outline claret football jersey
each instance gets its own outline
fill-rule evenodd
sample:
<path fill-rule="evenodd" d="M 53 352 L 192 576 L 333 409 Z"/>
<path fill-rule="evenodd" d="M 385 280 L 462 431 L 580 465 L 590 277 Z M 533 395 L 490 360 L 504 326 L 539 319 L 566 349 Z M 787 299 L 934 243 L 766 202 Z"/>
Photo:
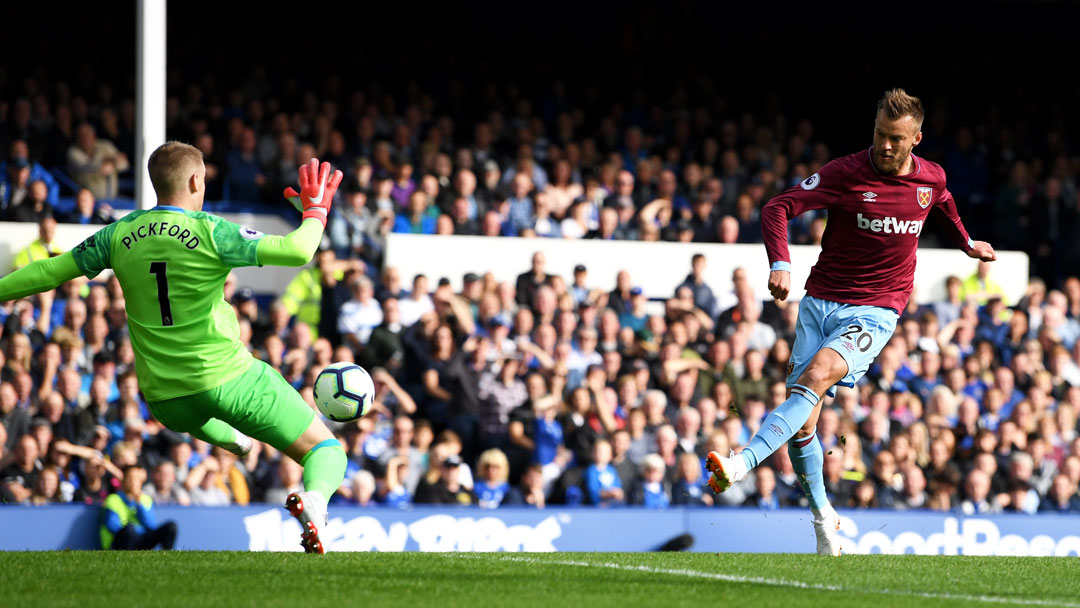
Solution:
<path fill-rule="evenodd" d="M 809 210 L 826 209 L 829 215 L 822 239 L 822 250 L 806 282 L 806 291 L 810 296 L 842 303 L 880 306 L 900 311 L 905 307 L 912 291 L 918 241 L 930 214 L 942 224 L 953 241 L 964 250 L 969 249 L 969 237 L 959 218 L 953 198 L 946 188 L 946 175 L 939 165 L 913 155 L 913 172 L 902 176 L 890 176 L 879 173 L 871 160 L 872 148 L 833 160 L 798 185 L 776 196 L 765 205 L 761 214 L 763 237 L 770 263 L 790 260 L 787 239 L 787 223 L 792 218 Z"/>

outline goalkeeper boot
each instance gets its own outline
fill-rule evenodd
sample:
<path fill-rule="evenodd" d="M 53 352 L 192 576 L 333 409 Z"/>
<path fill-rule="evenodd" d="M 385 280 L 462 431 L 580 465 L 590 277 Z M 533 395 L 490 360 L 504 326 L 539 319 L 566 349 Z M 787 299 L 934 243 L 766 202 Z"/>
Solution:
<path fill-rule="evenodd" d="M 723 457 L 713 450 L 706 457 L 706 468 L 711 474 L 708 484 L 713 491 L 718 494 L 727 490 L 731 485 L 740 481 L 745 477 L 748 471 L 745 461 L 741 455 L 736 455 L 732 450 L 729 457 Z"/>
<path fill-rule="evenodd" d="M 317 492 L 311 491 L 290 493 L 284 506 L 295 519 L 300 523 L 302 530 L 301 544 L 306 553 L 325 554 L 325 548 L 320 538 L 320 532 L 327 524 L 326 500 Z"/>
<path fill-rule="evenodd" d="M 840 523 L 838 514 L 830 505 L 828 508 L 822 511 L 819 516 L 815 517 L 813 521 L 814 528 L 817 540 L 817 554 L 825 556 L 839 556 L 841 553 L 841 547 L 840 538 L 838 532 Z"/>

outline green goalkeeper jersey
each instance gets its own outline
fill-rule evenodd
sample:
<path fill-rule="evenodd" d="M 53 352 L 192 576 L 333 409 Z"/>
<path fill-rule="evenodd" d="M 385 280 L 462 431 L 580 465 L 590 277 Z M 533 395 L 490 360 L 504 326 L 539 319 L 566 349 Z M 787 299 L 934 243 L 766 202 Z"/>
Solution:
<path fill-rule="evenodd" d="M 223 284 L 231 268 L 259 265 L 256 250 L 262 233 L 204 212 L 192 212 L 177 207 L 161 206 L 133 212 L 93 234 L 71 252 L 81 273 L 92 279 L 107 267 L 113 269 L 123 289 L 137 377 L 146 400 L 154 402 L 192 394 L 217 387 L 242 374 L 252 363 L 252 356 L 239 339 L 239 327 L 232 307 L 223 298 Z"/>

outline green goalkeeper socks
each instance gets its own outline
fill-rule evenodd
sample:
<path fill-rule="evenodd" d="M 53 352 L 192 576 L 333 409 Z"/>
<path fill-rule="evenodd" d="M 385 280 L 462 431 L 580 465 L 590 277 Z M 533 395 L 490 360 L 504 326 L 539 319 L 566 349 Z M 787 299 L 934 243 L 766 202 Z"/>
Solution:
<path fill-rule="evenodd" d="M 320 492 L 328 501 L 342 484 L 347 466 L 347 457 L 340 443 L 335 439 L 329 439 L 318 444 L 309 451 L 303 458 L 300 463 L 303 468 L 303 483 L 306 490 Z"/>

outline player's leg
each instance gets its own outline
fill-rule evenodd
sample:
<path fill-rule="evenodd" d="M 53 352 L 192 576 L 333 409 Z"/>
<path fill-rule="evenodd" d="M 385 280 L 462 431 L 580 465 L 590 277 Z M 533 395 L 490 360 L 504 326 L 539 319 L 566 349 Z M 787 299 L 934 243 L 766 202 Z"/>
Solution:
<path fill-rule="evenodd" d="M 235 381 L 226 385 L 221 404 L 225 411 L 219 416 L 241 431 L 274 447 L 303 466 L 304 491 L 290 495 L 285 506 L 304 528 L 302 543 L 308 552 L 324 552 L 318 533 L 327 522 L 327 506 L 329 499 L 342 484 L 348 460 L 343 448 L 314 411 L 277 371 L 261 361 L 256 361 L 248 371 Z"/>
<path fill-rule="evenodd" d="M 319 418 L 313 417 L 308 427 L 301 436 L 286 448 L 285 454 L 303 466 L 303 482 L 306 490 L 317 492 L 327 501 L 337 490 L 343 481 L 348 460 L 341 444 Z"/>
<path fill-rule="evenodd" d="M 808 367 L 789 388 L 789 398 L 767 416 L 758 432 L 751 440 L 742 455 L 749 469 L 755 467 L 783 444 L 789 440 L 805 427 L 813 428 L 820 412 L 821 395 L 847 375 L 848 365 L 844 358 L 836 351 L 827 346 L 817 351 Z"/>
<path fill-rule="evenodd" d="M 268 443 L 304 466 L 303 477 L 306 499 L 299 509 L 289 508 L 306 528 L 306 520 L 316 521 L 314 534 L 305 534 L 305 548 L 312 551 L 308 536 L 313 536 L 317 542 L 317 529 L 325 524 L 327 502 L 343 481 L 347 460 L 343 448 L 304 400 L 275 370 L 261 361 L 255 361 L 245 373 L 219 387 L 194 395 L 151 404 L 151 409 L 160 422 L 177 431 L 188 432 L 199 438 L 218 445 L 228 442 L 238 434 Z"/>
<path fill-rule="evenodd" d="M 329 499 L 340 486 L 343 481 L 347 465 L 347 458 L 340 443 L 318 417 L 312 417 L 308 427 L 297 439 L 283 451 L 286 455 L 299 463 L 303 468 L 302 479 L 306 491 L 293 493 L 288 496 L 285 507 L 302 526 L 302 545 L 307 552 L 324 554 L 325 548 L 319 533 L 328 522 L 327 509 Z"/>
<path fill-rule="evenodd" d="M 216 388 L 202 393 L 147 404 L 157 420 L 173 431 L 188 433 L 203 441 L 223 448 L 241 457 L 247 455 L 252 445 L 251 439 L 225 422 L 213 417 L 209 412 L 209 404 L 215 402 L 220 389 Z"/>
<path fill-rule="evenodd" d="M 844 305 L 807 296 L 800 304 L 795 340 L 789 365 L 788 399 L 767 416 L 760 428 L 741 454 L 730 457 L 712 452 L 707 457 L 706 466 L 713 474 L 709 481 L 710 487 L 716 492 L 725 491 L 731 484 L 739 481 L 810 421 L 811 429 L 816 422 L 816 413 L 820 411 L 820 395 L 847 374 L 847 365 L 840 353 L 822 346 L 830 339 L 828 317 Z"/>
<path fill-rule="evenodd" d="M 816 435 L 816 425 L 821 404 L 789 443 L 789 452 L 794 470 L 806 495 L 813 514 L 813 523 L 817 540 L 817 552 L 821 555 L 840 555 L 841 545 L 838 533 L 839 525 L 839 516 L 828 501 L 823 475 L 824 454 L 822 446 Z M 863 376 L 895 329 L 896 314 L 890 310 L 874 307 L 857 306 L 844 308 L 834 315 L 836 326 L 825 348 L 843 354 L 849 371 L 838 383 L 852 386 Z"/>
<path fill-rule="evenodd" d="M 251 450 L 253 443 L 251 438 L 237 430 L 224 421 L 214 418 L 210 418 L 202 426 L 187 431 L 193 436 L 201 440 L 220 447 L 240 457 L 246 456 Z"/>

